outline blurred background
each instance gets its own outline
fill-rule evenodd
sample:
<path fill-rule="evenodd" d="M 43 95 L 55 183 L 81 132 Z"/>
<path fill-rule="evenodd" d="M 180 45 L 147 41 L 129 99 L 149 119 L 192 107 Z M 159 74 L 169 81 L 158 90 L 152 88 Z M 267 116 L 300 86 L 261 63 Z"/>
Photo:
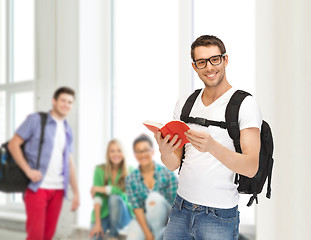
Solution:
<path fill-rule="evenodd" d="M 250 239 L 266 240 L 293 239 L 306 240 L 311 239 L 311 232 L 308 219 L 311 214 L 310 172 L 311 168 L 310 146 L 311 122 L 311 1 L 306 0 L 102 0 L 0 0 L 0 144 L 12 137 L 14 131 L 30 112 L 51 110 L 52 94 L 57 87 L 66 85 L 75 89 L 77 97 L 74 107 L 68 118 L 75 134 L 75 150 L 74 155 L 82 204 L 76 213 L 70 213 L 70 201 L 65 201 L 55 239 L 84 239 L 90 225 L 90 217 L 93 205 L 90 193 L 94 167 L 105 161 L 106 144 L 112 138 L 117 138 L 123 143 L 128 164 L 137 166 L 132 150 L 132 141 L 141 133 L 152 135 L 141 123 L 148 120 L 164 123 L 172 120 L 175 103 L 179 97 L 204 86 L 191 67 L 190 45 L 198 37 L 206 34 L 218 36 L 225 43 L 229 60 L 226 76 L 233 87 L 251 92 L 259 103 L 264 119 L 270 123 L 274 135 L 275 147 L 275 163 L 272 182 L 272 200 L 267 200 L 264 193 L 259 196 L 259 205 L 246 208 L 249 196 L 241 196 L 240 205 L 241 219 L 240 232 Z M 0 194 L 0 239 L 24 239 L 25 214 L 21 194 Z M 155 160 L 161 162 L 156 146 Z"/>

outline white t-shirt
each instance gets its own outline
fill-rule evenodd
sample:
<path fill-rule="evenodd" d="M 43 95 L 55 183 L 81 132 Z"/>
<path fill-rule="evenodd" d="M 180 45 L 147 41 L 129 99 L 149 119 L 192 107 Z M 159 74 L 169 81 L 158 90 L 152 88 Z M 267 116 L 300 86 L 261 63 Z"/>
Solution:
<path fill-rule="evenodd" d="M 189 143 L 185 145 L 185 159 L 179 176 L 177 193 L 186 200 L 192 203 L 211 207 L 228 209 L 234 207 L 238 204 L 239 198 L 237 186 L 234 182 L 235 173 L 225 166 L 208 152 L 203 153 L 198 151 Z M 203 91 L 201 91 L 196 100 L 190 113 L 190 116 L 203 118 L 216 121 L 225 121 L 225 111 L 228 103 L 231 97 L 236 90 L 231 88 L 210 105 L 206 107 L 202 101 L 202 95 Z M 239 113 L 239 122 L 240 130 L 254 127 L 260 129 L 262 120 L 260 111 L 253 97 L 249 96 L 244 99 L 241 105 Z M 229 136 L 227 130 L 219 127 L 213 126 L 206 127 L 195 124 L 186 124 L 192 129 L 198 131 L 203 131 L 208 133 L 218 142 L 230 150 L 235 151 L 232 139 Z M 189 95 L 179 99 L 176 105 L 174 113 L 174 120 L 180 120 L 181 111 Z"/>
<path fill-rule="evenodd" d="M 54 144 L 52 153 L 48 168 L 41 185 L 40 188 L 47 189 L 62 189 L 64 188 L 63 184 L 64 180 L 63 171 L 63 155 L 65 147 L 66 140 L 65 129 L 64 120 L 60 120 L 53 118 L 57 124 L 56 129 L 54 140 Z"/>

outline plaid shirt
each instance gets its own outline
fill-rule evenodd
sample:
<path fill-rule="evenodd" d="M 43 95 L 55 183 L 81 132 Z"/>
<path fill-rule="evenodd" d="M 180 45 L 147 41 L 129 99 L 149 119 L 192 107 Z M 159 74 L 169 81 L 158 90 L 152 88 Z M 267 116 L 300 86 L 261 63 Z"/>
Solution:
<path fill-rule="evenodd" d="M 138 208 L 143 208 L 145 211 L 145 202 L 150 192 L 154 191 L 158 192 L 172 205 L 176 195 L 177 187 L 177 179 L 174 173 L 169 171 L 166 167 L 155 163 L 155 167 L 154 176 L 155 182 L 154 187 L 151 191 L 144 183 L 143 177 L 139 169 L 134 170 L 126 179 L 126 190 L 128 197 L 128 199 L 133 209 Z"/>

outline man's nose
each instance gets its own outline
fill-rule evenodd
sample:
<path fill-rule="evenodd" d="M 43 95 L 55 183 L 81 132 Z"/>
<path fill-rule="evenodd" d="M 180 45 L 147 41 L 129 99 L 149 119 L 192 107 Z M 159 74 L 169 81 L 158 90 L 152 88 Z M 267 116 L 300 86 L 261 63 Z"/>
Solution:
<path fill-rule="evenodd" d="M 206 67 L 205 68 L 207 71 L 212 70 L 213 66 L 210 62 L 211 61 L 207 61 Z"/>

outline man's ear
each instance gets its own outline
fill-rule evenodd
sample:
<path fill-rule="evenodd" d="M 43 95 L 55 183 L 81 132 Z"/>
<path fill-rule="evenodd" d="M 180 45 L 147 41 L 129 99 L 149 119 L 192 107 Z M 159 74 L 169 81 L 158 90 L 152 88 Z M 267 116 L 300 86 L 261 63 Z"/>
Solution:
<path fill-rule="evenodd" d="M 224 59 L 225 63 L 226 68 L 228 64 L 228 55 L 226 54 L 224 58 L 226 59 Z"/>
<path fill-rule="evenodd" d="M 54 98 L 52 98 L 52 105 L 54 106 L 56 103 L 56 99 Z"/>

